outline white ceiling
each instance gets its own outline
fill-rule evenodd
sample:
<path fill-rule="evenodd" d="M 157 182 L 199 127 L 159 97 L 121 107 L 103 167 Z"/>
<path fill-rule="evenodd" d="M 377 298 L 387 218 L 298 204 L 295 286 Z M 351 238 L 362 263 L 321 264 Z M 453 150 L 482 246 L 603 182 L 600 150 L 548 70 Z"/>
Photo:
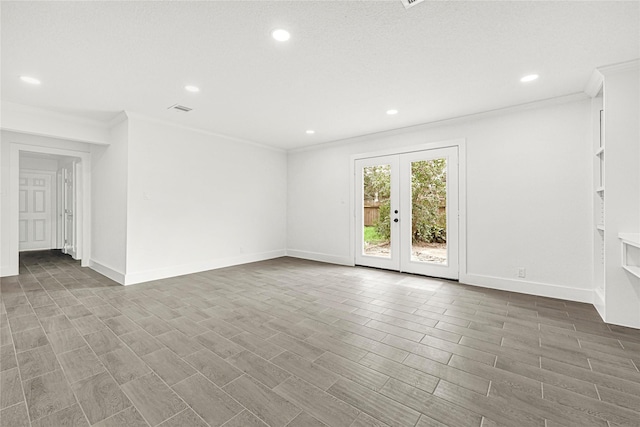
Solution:
<path fill-rule="evenodd" d="M 40 107 L 105 120 L 125 110 L 247 140 L 288 149 L 480 112 L 583 91 L 594 68 L 640 57 L 640 1 L 614 1 L 426 1 L 406 11 L 400 0 L 380 1 L 327 1 L 91 2 L 1 1 L 1 100 Z M 271 29 L 286 28 L 292 33 L 291 41 L 280 44 L 270 37 Z M 38 77 L 43 85 L 32 87 L 18 80 L 22 74 Z M 189 114 L 166 110 L 175 102 L 194 108 Z M 528 85 L 519 82 L 520 76 L 537 72 L 541 79 Z M 199 85 L 201 92 L 193 95 L 182 88 L 187 84 Z M 394 117 L 384 114 L 390 107 L 400 110 Z M 306 129 L 315 129 L 316 135 L 305 135 Z"/>

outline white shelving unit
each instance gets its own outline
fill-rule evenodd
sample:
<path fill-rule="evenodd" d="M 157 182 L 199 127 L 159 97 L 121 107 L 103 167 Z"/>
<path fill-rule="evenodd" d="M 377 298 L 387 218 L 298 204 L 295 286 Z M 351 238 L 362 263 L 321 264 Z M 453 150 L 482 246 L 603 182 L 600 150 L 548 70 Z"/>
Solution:
<path fill-rule="evenodd" d="M 593 126 L 592 130 L 593 138 L 592 146 L 594 151 L 593 166 L 593 179 L 594 193 L 593 197 L 594 209 L 594 216 L 593 220 L 594 228 L 594 246 L 593 250 L 594 268 L 594 304 L 604 319 L 606 305 L 605 278 L 605 185 L 604 179 L 605 175 L 604 166 L 605 168 L 604 113 L 604 100 L 602 82 L 600 82 L 600 86 L 592 100 L 592 110 Z"/>
<path fill-rule="evenodd" d="M 638 98 L 640 87 L 640 59 L 598 68 L 585 90 L 592 98 L 591 108 L 592 124 L 592 180 L 593 220 L 592 224 L 593 248 L 593 303 L 605 322 L 629 327 L 640 328 L 640 195 L 637 191 L 640 186 L 640 125 L 637 118 L 640 113 Z"/>
<path fill-rule="evenodd" d="M 627 271 L 640 279 L 640 233 L 619 233 L 618 236 L 622 243 L 622 267 Z"/>

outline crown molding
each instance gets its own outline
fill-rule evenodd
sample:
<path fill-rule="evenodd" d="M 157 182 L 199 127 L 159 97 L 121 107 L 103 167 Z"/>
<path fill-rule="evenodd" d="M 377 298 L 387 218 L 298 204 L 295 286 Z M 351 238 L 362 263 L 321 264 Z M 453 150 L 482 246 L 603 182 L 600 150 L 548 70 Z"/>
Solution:
<path fill-rule="evenodd" d="M 107 123 L 98 120 L 81 117 L 44 108 L 2 101 L 0 110 L 1 114 L 0 129 L 22 133 L 95 144 L 106 145 L 110 143 Z"/>
<path fill-rule="evenodd" d="M 209 136 L 236 142 L 272 151 L 284 153 L 287 151 L 281 148 L 271 146 L 253 141 L 235 137 L 198 128 L 152 117 L 140 113 L 128 111 L 124 111 L 124 114 L 126 114 L 127 118 L 139 120 L 151 123 L 159 124 Z"/>
<path fill-rule="evenodd" d="M 2 111 L 6 111 L 45 116 L 84 126 L 92 126 L 100 128 L 106 128 L 107 123 L 99 120 L 89 118 L 61 112 L 50 109 L 23 104 L 20 104 L 7 101 L 1 101 Z"/>
<path fill-rule="evenodd" d="M 128 119 L 128 116 L 126 111 L 121 111 L 113 118 L 109 121 L 107 126 L 110 130 L 111 129 L 115 126 L 123 122 Z"/>
<path fill-rule="evenodd" d="M 384 131 L 371 133 L 327 142 L 288 150 L 288 152 L 293 153 L 311 151 L 337 146 L 364 141 L 374 137 L 388 137 L 413 132 L 418 132 L 441 126 L 448 126 L 456 124 L 460 124 L 476 120 L 532 109 L 541 108 L 575 102 L 583 101 L 589 98 L 585 92 L 579 92 L 572 94 L 530 102 L 466 115 L 398 128 Z"/>
<path fill-rule="evenodd" d="M 605 75 L 609 73 L 617 72 L 636 69 L 640 67 L 640 58 L 632 60 L 600 67 L 596 69 Z"/>
<path fill-rule="evenodd" d="M 602 73 L 597 69 L 593 71 L 592 75 L 587 84 L 584 90 L 585 93 L 591 97 L 596 97 L 602 88 L 604 81 L 604 77 Z"/>

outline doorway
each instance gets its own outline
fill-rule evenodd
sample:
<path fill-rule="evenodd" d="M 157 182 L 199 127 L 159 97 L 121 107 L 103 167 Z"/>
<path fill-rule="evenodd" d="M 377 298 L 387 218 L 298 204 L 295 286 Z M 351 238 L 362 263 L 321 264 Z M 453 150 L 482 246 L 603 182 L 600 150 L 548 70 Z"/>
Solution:
<path fill-rule="evenodd" d="M 74 214 L 76 224 L 74 228 L 75 254 L 75 259 L 80 260 L 82 267 L 88 267 L 91 259 L 91 155 L 89 151 L 81 151 L 73 149 L 60 148 L 35 144 L 18 142 L 10 142 L 10 149 L 8 175 L 9 201 L 7 205 L 7 223 L 12 224 L 8 228 L 8 235 L 2 239 L 4 263 L 0 271 L 2 277 L 15 275 L 19 274 L 20 230 L 20 162 L 22 155 L 46 157 L 57 156 L 75 159 L 75 193 L 76 197 Z M 58 248 L 62 250 L 64 242 L 59 232 L 57 243 Z M 57 220 L 58 224 L 62 224 L 62 220 L 59 216 Z M 59 192 L 57 197 L 59 201 L 61 192 Z"/>
<path fill-rule="evenodd" d="M 77 251 L 79 230 L 77 201 L 81 198 L 80 192 L 80 158 L 46 153 L 19 151 L 19 205 L 18 232 L 20 252 L 38 250 L 61 249 L 63 253 L 71 255 L 73 259 L 78 259 Z"/>
<path fill-rule="evenodd" d="M 416 151 L 398 154 L 375 156 L 355 160 L 355 189 L 356 228 L 355 264 L 360 265 L 457 280 L 459 273 L 459 191 L 458 146 Z"/>

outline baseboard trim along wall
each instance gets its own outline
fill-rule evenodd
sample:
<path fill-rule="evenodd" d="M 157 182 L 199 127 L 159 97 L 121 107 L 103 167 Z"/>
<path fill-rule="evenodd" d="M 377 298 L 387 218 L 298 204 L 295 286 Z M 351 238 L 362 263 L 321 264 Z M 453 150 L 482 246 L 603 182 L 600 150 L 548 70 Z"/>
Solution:
<path fill-rule="evenodd" d="M 115 281 L 120 284 L 124 284 L 125 278 L 125 274 L 103 264 L 93 259 L 89 260 L 89 267 L 95 271 L 109 278 L 110 279 Z"/>
<path fill-rule="evenodd" d="M 18 267 L 13 267 L 8 266 L 4 267 L 0 267 L 0 277 L 4 277 L 15 276 L 19 274 L 19 270 Z"/>
<path fill-rule="evenodd" d="M 590 289 L 571 288 L 565 286 L 536 282 L 506 279 L 497 277 L 472 274 L 460 274 L 460 283 L 479 286 L 492 289 L 521 293 L 526 294 L 572 301 L 593 304 L 594 300 L 594 291 Z"/>
<path fill-rule="evenodd" d="M 595 290 L 594 291 L 594 298 L 593 296 L 594 301 L 593 304 L 602 319 L 605 320 L 606 318 L 605 303 L 605 299 L 604 295 L 601 290 L 597 289 Z"/>
<path fill-rule="evenodd" d="M 294 250 L 288 249 L 285 254 L 290 257 L 303 259 L 308 260 L 328 263 L 349 266 L 355 266 L 353 259 L 347 256 L 343 257 L 328 254 L 312 252 L 308 251 Z"/>
<path fill-rule="evenodd" d="M 296 250 L 278 250 L 254 254 L 246 254 L 242 256 L 218 259 L 204 262 L 167 267 L 160 269 L 137 272 L 123 274 L 95 260 L 90 260 L 90 267 L 99 273 L 123 285 L 130 285 L 222 268 L 277 258 L 285 256 L 302 259 L 346 266 L 354 266 L 353 260 L 348 257 L 342 257 L 328 254 Z M 553 298 L 593 304 L 595 296 L 593 290 L 574 288 L 551 284 L 507 279 L 491 276 L 472 274 L 460 274 L 460 283 L 474 286 Z"/>
<path fill-rule="evenodd" d="M 262 261 L 286 256 L 285 249 L 253 254 L 247 254 L 240 256 L 210 260 L 210 261 L 168 267 L 160 269 L 127 273 L 122 284 L 129 285 L 179 276 L 243 264 Z"/>

